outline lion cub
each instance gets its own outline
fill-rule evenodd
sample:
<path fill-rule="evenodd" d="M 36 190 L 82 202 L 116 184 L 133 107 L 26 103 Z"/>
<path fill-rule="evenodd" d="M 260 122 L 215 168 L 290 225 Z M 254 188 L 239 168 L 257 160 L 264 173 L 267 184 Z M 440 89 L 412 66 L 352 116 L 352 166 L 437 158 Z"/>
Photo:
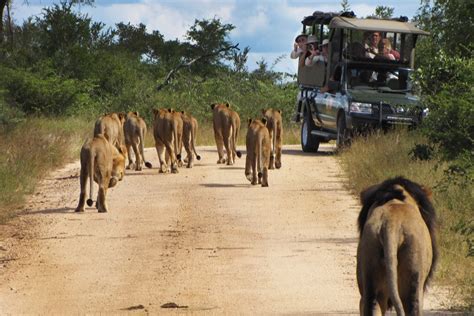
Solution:
<path fill-rule="evenodd" d="M 78 205 L 75 212 L 84 212 L 84 205 L 86 193 L 86 186 L 88 179 L 90 186 L 90 194 L 87 202 L 88 206 L 92 206 L 93 188 L 93 181 L 97 182 L 99 187 L 96 206 L 99 212 L 107 212 L 108 209 L 106 201 L 107 189 L 115 186 L 117 182 L 123 179 L 125 167 L 125 149 L 122 145 L 119 150 L 109 142 L 102 134 L 99 134 L 91 140 L 87 140 L 82 147 L 80 155 L 81 168 L 80 175 L 80 196 Z"/>
<path fill-rule="evenodd" d="M 248 180 L 251 181 L 252 185 L 260 184 L 264 187 L 268 187 L 268 169 L 270 161 L 270 155 L 271 149 L 270 136 L 266 125 L 267 121 L 264 117 L 262 120 L 254 119 L 248 119 L 248 129 L 246 139 L 246 146 L 247 154 L 246 159 L 245 174 Z"/>

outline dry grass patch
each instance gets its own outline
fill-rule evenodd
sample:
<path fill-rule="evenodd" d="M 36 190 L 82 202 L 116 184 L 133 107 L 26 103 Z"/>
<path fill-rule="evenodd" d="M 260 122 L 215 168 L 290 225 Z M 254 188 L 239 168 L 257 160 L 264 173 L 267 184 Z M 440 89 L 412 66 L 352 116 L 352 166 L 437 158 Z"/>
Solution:
<path fill-rule="evenodd" d="M 4 125 L 0 131 L 2 142 L 0 142 L 0 150 L 3 154 L 0 158 L 0 223 L 4 223 L 9 218 L 14 215 L 14 210 L 22 206 L 26 195 L 32 193 L 36 185 L 47 173 L 68 161 L 78 158 L 80 148 L 87 134 L 93 135 L 90 124 L 78 119 L 60 119 L 32 118 L 20 123 L 13 128 Z"/>

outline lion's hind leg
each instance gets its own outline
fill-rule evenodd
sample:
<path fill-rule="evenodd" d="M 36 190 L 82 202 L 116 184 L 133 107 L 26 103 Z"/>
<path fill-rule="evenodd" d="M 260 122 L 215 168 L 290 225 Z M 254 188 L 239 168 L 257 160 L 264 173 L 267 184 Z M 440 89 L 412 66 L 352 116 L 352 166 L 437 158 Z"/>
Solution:
<path fill-rule="evenodd" d="M 85 211 L 84 206 L 85 206 L 86 188 L 88 176 L 87 171 L 88 173 L 88 169 L 87 166 L 81 164 L 80 177 L 80 194 L 78 206 L 76 207 L 75 212 L 83 212 Z M 91 178 L 90 181 L 94 181 Z"/>

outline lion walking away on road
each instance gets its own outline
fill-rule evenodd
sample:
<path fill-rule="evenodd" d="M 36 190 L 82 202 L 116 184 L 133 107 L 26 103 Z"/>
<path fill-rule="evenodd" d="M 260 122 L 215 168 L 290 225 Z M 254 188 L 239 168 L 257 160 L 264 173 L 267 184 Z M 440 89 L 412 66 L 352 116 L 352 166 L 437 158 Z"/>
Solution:
<path fill-rule="evenodd" d="M 423 296 L 428 283 L 432 276 L 437 260 L 437 245 L 436 240 L 437 222 L 434 208 L 430 200 L 431 192 L 422 186 L 402 177 L 397 177 L 367 188 L 360 194 L 362 208 L 358 218 L 360 237 L 357 253 L 357 280 L 361 296 L 360 305 L 360 315 L 384 314 L 389 308 L 394 307 L 398 315 L 421 315 L 423 310 Z"/>
<path fill-rule="evenodd" d="M 178 173 L 178 162 L 181 158 L 179 154 L 177 154 L 179 137 L 179 122 L 174 114 L 173 114 L 171 109 L 165 109 L 153 109 L 154 120 L 153 123 L 153 133 L 155 141 L 155 145 L 160 164 L 160 173 L 167 173 L 171 167 L 171 173 Z M 182 128 L 182 118 L 181 121 L 181 130 Z"/>
<path fill-rule="evenodd" d="M 143 118 L 139 116 L 138 112 L 128 112 L 126 118 L 123 128 L 124 129 L 125 143 L 127 148 L 128 156 L 128 164 L 127 169 L 134 169 L 141 172 L 143 163 L 144 163 L 147 168 L 152 168 L 152 163 L 145 161 L 144 150 L 144 146 L 145 136 L 147 131 L 147 127 L 145 122 Z M 135 155 L 135 163 L 133 163 L 131 155 L 132 148 Z"/>
<path fill-rule="evenodd" d="M 247 178 L 253 185 L 260 184 L 264 187 L 268 187 L 268 171 L 270 160 L 271 144 L 269 132 L 266 126 L 266 120 L 264 117 L 262 120 L 254 119 L 256 120 L 248 119 L 248 129 L 246 139 L 246 147 L 247 153 L 246 157 L 245 174 Z"/>
<path fill-rule="evenodd" d="M 87 140 L 82 147 L 80 155 L 81 170 L 80 171 L 80 196 L 78 205 L 75 212 L 84 212 L 87 180 L 90 186 L 89 198 L 87 201 L 88 206 L 92 206 L 93 190 L 93 182 L 95 181 L 99 186 L 96 206 L 99 212 L 108 212 L 106 197 L 108 188 L 114 187 L 117 183 L 123 179 L 125 167 L 125 149 L 122 145 L 120 151 L 108 141 L 102 134 L 99 134 L 91 140 Z"/>
<path fill-rule="evenodd" d="M 233 111 L 230 107 L 229 103 L 220 103 L 215 104 L 211 104 L 211 108 L 213 111 L 213 127 L 219 158 L 217 162 L 218 164 L 225 163 L 226 161 L 224 157 L 224 146 L 226 151 L 227 155 L 227 165 L 233 165 L 236 156 L 240 158 L 241 156 L 241 152 L 236 150 L 236 146 L 240 127 L 240 118 L 237 112 Z"/>
<path fill-rule="evenodd" d="M 113 113 L 105 114 L 97 119 L 94 129 L 94 136 L 101 134 L 113 145 L 120 149 L 120 145 L 124 145 L 124 139 L 123 128 L 125 121 L 126 117 L 125 113 L 117 112 L 119 113 Z"/>
<path fill-rule="evenodd" d="M 198 123 L 196 119 L 190 114 L 182 110 L 183 130 L 183 144 L 188 157 L 183 161 L 187 162 L 187 168 L 192 168 L 194 163 L 194 156 L 196 156 L 196 159 L 199 160 L 202 158 L 197 153 L 195 147 L 195 143 L 197 135 Z"/>
<path fill-rule="evenodd" d="M 269 169 L 273 169 L 276 167 L 277 169 L 281 168 L 282 164 L 281 162 L 282 150 L 283 124 L 282 126 L 282 111 L 270 108 L 268 109 L 263 109 L 262 112 L 263 115 L 267 121 L 267 127 L 269 131 L 271 142 L 271 154 L 270 158 Z"/>

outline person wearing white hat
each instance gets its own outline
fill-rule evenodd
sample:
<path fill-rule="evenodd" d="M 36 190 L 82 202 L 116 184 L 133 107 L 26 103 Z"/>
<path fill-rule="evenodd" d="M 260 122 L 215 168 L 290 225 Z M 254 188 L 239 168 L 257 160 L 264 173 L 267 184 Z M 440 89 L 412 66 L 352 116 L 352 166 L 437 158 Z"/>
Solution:
<path fill-rule="evenodd" d="M 308 36 L 305 34 L 299 34 L 295 39 L 294 46 L 290 56 L 292 59 L 296 59 L 306 54 L 307 49 L 306 45 Z"/>
<path fill-rule="evenodd" d="M 316 48 L 316 45 L 317 41 L 315 38 L 313 46 L 309 48 L 310 54 L 306 59 L 305 61 L 305 65 L 307 66 L 311 66 L 317 63 L 322 62 L 327 63 L 328 53 L 328 49 L 329 41 L 328 39 L 324 39 L 321 45 L 321 51 Z M 308 39 L 308 47 L 310 43 L 310 39 Z"/>

